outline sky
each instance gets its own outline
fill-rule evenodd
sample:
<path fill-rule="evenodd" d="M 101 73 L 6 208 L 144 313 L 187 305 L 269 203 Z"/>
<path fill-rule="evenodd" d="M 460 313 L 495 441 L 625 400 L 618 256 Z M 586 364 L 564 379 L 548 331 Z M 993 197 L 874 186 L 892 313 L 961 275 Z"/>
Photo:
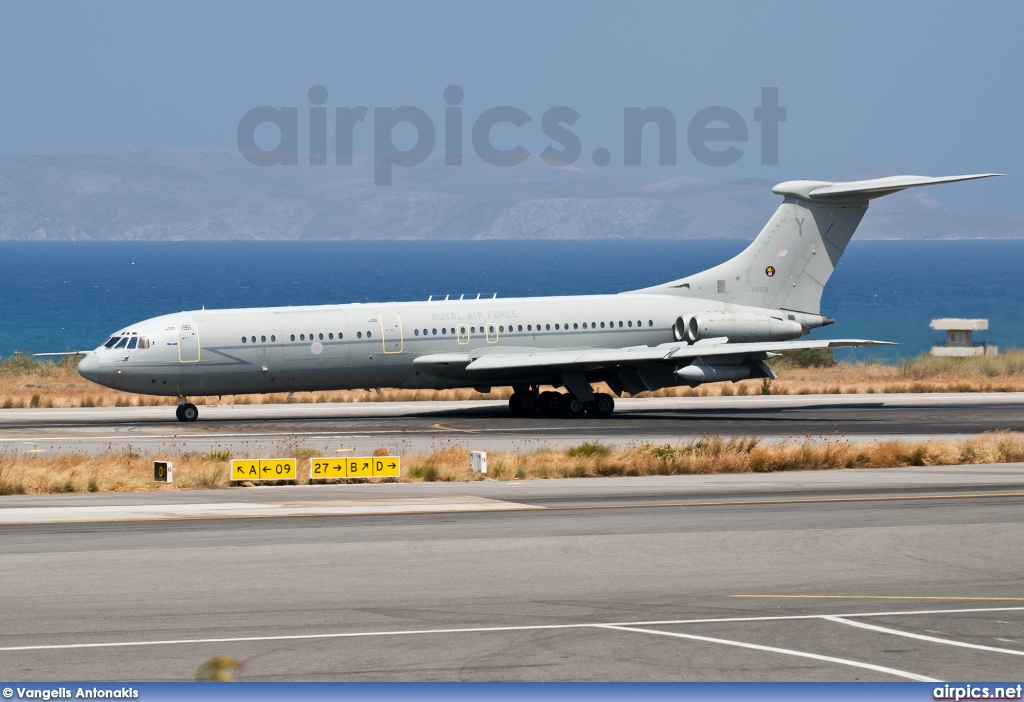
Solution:
<path fill-rule="evenodd" d="M 928 175 L 999 172 L 1009 177 L 928 190 L 941 203 L 975 212 L 1024 214 L 1023 121 L 1024 3 L 1016 2 L 647 2 L 437 2 L 6 2 L 0 5 L 0 156 L 103 150 L 135 145 L 177 148 L 238 147 L 239 124 L 246 113 L 261 106 L 296 108 L 298 151 L 309 151 L 310 87 L 326 88 L 330 166 L 334 168 L 333 108 L 366 106 L 368 118 L 354 127 L 354 152 L 373 153 L 376 108 L 418 107 L 431 118 L 439 149 L 445 134 L 445 88 L 460 86 L 464 159 L 474 158 L 471 130 L 485 112 L 501 105 L 519 108 L 530 120 L 523 124 L 497 123 L 489 133 L 494 149 L 525 148 L 534 160 L 552 141 L 541 122 L 550 108 L 567 106 L 580 115 L 570 130 L 581 143 L 579 163 L 639 179 L 690 177 L 729 181 L 748 177 L 778 182 L 795 178 L 828 179 L 897 173 Z M 663 106 L 676 122 L 675 163 L 660 164 L 656 126 L 645 127 L 640 165 L 626 165 L 625 110 Z M 690 128 L 726 126 L 698 119 L 712 107 L 727 108 L 742 124 L 728 131 L 729 142 L 702 142 L 709 150 L 737 149 L 728 164 L 710 165 L 688 143 Z M 786 116 L 778 125 L 778 163 L 766 157 L 761 123 L 754 120 L 764 88 L 775 89 Z M 418 132 L 401 123 L 388 134 L 396 148 L 410 149 Z M 276 145 L 277 128 L 264 123 L 253 133 L 261 149 Z M 606 148 L 607 166 L 593 153 Z"/>

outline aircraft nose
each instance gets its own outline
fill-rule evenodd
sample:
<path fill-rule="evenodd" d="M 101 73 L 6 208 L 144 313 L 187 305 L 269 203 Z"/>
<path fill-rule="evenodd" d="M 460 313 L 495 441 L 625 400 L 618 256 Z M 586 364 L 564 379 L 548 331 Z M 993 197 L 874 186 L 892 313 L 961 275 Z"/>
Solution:
<path fill-rule="evenodd" d="M 99 369 L 99 360 L 96 354 L 88 354 L 80 362 L 78 366 L 78 371 L 81 376 L 87 380 L 98 383 L 100 374 Z"/>

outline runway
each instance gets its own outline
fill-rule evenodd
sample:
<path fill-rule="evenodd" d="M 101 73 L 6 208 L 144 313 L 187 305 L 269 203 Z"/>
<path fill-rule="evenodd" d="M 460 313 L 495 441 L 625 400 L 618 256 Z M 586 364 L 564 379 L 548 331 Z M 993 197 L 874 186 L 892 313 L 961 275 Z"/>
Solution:
<path fill-rule="evenodd" d="M 844 437 L 855 441 L 891 437 L 923 440 L 935 436 L 971 436 L 997 430 L 1024 431 L 1024 393 L 761 396 L 700 398 L 647 398 L 618 400 L 616 413 L 609 419 L 513 418 L 504 402 L 490 401 L 201 406 L 199 422 L 184 424 L 175 421 L 171 407 L 152 407 L 0 410 L 0 450 L 49 452 L 74 451 L 92 453 L 129 448 L 147 453 L 228 450 L 235 454 L 276 452 L 305 447 L 329 453 L 371 451 L 383 445 L 398 454 L 457 444 L 468 449 L 515 450 L 573 445 L 588 440 L 620 445 L 638 442 L 674 442 L 706 434 L 758 436 L 768 441 L 796 437 Z"/>
<path fill-rule="evenodd" d="M 0 516 L 50 510 L 52 523 L 0 524 L 0 678 L 47 680 L 189 680 L 203 661 L 225 653 L 245 662 L 244 680 L 1018 680 L 1024 648 L 1024 550 L 1024 464 L 746 475 L 427 484 L 348 485 L 138 494 L 26 496 L 0 498 Z M 177 507 L 205 505 L 221 510 L 364 504 L 364 511 L 306 516 L 211 518 L 171 514 Z M 117 508 L 164 510 L 164 515 L 117 521 Z M 87 508 L 114 510 L 98 522 L 76 521 Z M 458 501 L 491 507 L 463 510 Z"/>

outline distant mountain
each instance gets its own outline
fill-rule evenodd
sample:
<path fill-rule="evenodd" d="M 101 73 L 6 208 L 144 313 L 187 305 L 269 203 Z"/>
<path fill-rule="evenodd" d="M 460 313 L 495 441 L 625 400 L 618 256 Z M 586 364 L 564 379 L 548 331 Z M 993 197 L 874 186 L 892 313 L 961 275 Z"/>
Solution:
<path fill-rule="evenodd" d="M 644 183 L 631 181 L 594 167 L 551 167 L 535 158 L 512 168 L 489 167 L 468 154 L 462 166 L 446 166 L 438 153 L 416 168 L 395 168 L 393 186 L 374 186 L 371 157 L 356 158 L 355 166 L 294 166 L 256 167 L 230 149 L 178 150 L 133 147 L 101 152 L 0 158 L 0 240 L 403 239 L 486 239 L 753 238 L 780 202 L 767 181 L 744 179 L 729 183 L 680 177 Z M 862 239 L 1024 238 L 1024 216 L 972 214 L 944 207 L 922 191 L 911 191 L 877 201 L 856 236 Z"/>

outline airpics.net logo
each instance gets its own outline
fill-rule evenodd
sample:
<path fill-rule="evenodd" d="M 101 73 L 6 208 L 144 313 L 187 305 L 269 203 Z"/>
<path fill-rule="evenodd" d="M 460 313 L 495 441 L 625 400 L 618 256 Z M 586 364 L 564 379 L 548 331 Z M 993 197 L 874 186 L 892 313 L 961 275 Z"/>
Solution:
<path fill-rule="evenodd" d="M 410 168 L 423 163 L 440 146 L 446 166 L 462 166 L 467 135 L 473 152 L 482 162 L 498 167 L 515 167 L 536 154 L 519 144 L 505 149 L 495 147 L 493 133 L 500 124 L 502 132 L 536 129 L 533 116 L 519 107 L 505 105 L 488 108 L 476 115 L 464 115 L 464 90 L 458 85 L 449 85 L 442 94 L 444 104 L 440 138 L 434 120 L 426 110 L 414 106 L 376 107 L 352 106 L 328 107 L 329 90 L 320 84 L 308 89 L 309 166 L 328 166 L 328 128 L 334 133 L 334 166 L 352 166 L 357 130 L 371 130 L 373 147 L 375 184 L 391 185 L 395 167 Z M 746 157 L 750 130 L 742 112 L 746 112 L 759 127 L 759 164 L 766 166 L 779 165 L 779 125 L 787 119 L 787 109 L 779 105 L 778 87 L 761 87 L 760 104 L 741 112 L 725 105 L 700 108 L 685 124 L 685 144 L 691 156 L 700 163 L 712 167 L 731 166 Z M 299 107 L 258 106 L 247 111 L 237 126 L 237 145 L 243 157 L 259 167 L 299 165 Z M 644 136 L 656 138 L 658 166 L 677 166 L 680 122 L 672 111 L 663 106 L 623 107 L 622 118 L 621 165 L 642 166 Z M 582 116 L 570 106 L 552 106 L 543 112 L 538 125 L 549 143 L 536 155 L 551 167 L 564 167 L 577 163 L 584 155 L 584 145 L 573 129 Z M 598 168 L 610 165 L 617 154 L 604 146 L 590 150 L 589 158 Z M 266 134 L 268 129 L 278 137 L 275 148 L 262 148 L 257 142 L 257 131 Z M 414 132 L 416 141 L 406 150 L 396 145 L 396 132 Z"/>

